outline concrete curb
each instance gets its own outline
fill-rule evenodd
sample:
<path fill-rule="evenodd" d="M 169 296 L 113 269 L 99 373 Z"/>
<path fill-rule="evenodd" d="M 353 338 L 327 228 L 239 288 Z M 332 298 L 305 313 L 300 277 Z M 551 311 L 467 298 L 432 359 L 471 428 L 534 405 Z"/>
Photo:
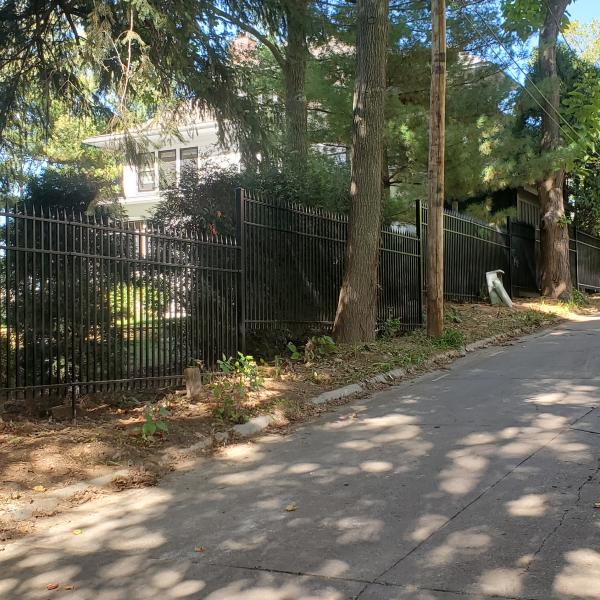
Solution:
<path fill-rule="evenodd" d="M 392 385 L 397 382 L 424 369 L 428 369 L 442 363 L 458 358 L 463 357 L 467 354 L 504 341 L 529 333 L 521 327 L 510 332 L 496 335 L 473 342 L 458 350 L 451 350 L 434 355 L 418 366 L 406 368 L 397 368 L 368 378 L 364 380 L 325 392 L 311 399 L 310 403 L 317 406 L 325 405 L 329 403 L 370 391 L 374 387 L 382 385 Z M 230 438 L 234 435 L 239 438 L 248 438 L 264 431 L 272 424 L 278 421 L 276 414 L 272 413 L 250 419 L 247 423 L 234 426 L 230 431 Z"/>

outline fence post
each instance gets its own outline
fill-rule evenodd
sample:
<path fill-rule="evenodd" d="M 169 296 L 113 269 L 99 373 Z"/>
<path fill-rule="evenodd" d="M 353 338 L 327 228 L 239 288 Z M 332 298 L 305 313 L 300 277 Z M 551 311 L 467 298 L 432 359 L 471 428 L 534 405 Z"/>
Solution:
<path fill-rule="evenodd" d="M 574 225 L 573 231 L 575 246 L 575 289 L 579 290 L 579 259 L 578 244 L 577 229 Z"/>
<path fill-rule="evenodd" d="M 423 286 L 423 270 L 422 266 L 423 260 L 423 255 L 422 222 L 423 224 L 422 204 L 420 200 L 416 200 L 416 231 L 419 242 L 418 246 L 419 248 L 418 273 L 418 304 L 419 324 L 423 324 L 423 295 L 424 291 Z"/>
<path fill-rule="evenodd" d="M 508 275 L 509 279 L 509 291 L 511 299 L 514 298 L 514 294 L 513 277 L 514 272 L 512 250 L 512 221 L 510 215 L 506 216 L 506 223 L 508 239 L 508 261 L 509 271 Z"/>
<path fill-rule="evenodd" d="M 235 194 L 236 214 L 236 240 L 239 247 L 239 272 L 238 285 L 239 285 L 237 297 L 238 303 L 238 327 L 240 351 L 246 353 L 246 282 L 245 255 L 246 251 L 245 230 L 245 194 L 243 188 L 236 188 Z"/>

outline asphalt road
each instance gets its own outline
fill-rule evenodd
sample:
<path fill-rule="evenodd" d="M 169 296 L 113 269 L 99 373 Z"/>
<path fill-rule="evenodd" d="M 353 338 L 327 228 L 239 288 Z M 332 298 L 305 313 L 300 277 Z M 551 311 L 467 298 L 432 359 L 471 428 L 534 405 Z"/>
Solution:
<path fill-rule="evenodd" d="M 452 366 L 339 409 L 284 436 L 270 434 L 254 442 L 230 448 L 222 456 L 200 462 L 193 470 L 168 476 L 157 488 L 133 490 L 94 501 L 44 523 L 39 533 L 6 546 L 0 553 L 0 599 L 65 598 L 83 600 L 193 599 L 228 600 L 359 599 L 363 600 L 600 599 L 600 510 L 592 506 L 600 500 L 600 319 L 590 319 L 465 357 Z M 47 591 L 47 583 L 60 583 L 59 590 Z"/>

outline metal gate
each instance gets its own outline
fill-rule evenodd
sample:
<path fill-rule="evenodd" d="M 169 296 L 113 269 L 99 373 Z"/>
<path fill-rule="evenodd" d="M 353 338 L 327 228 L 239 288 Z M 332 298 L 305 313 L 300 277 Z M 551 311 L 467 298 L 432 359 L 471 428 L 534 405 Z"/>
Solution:
<path fill-rule="evenodd" d="M 537 295 L 539 291 L 536 262 L 536 230 L 533 225 L 523 222 L 513 220 L 509 218 L 507 222 L 510 241 L 510 274 L 511 296 L 520 296 Z"/>

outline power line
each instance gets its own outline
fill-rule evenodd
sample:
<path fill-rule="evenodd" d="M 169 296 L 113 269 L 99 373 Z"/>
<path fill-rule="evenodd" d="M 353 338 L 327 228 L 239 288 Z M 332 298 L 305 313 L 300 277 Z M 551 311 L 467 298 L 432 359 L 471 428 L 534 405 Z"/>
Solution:
<path fill-rule="evenodd" d="M 552 105 L 539 88 L 509 51 L 493 29 L 475 8 L 474 11 L 479 17 L 486 27 L 491 33 L 498 43 L 518 69 L 531 84 L 547 104 L 550 106 Z M 562 129 L 561 123 L 554 118 L 531 92 L 527 87 L 517 80 L 517 82 L 530 96 L 542 110 L 558 127 Z M 567 126 L 571 129 L 578 140 L 567 134 L 571 142 L 582 141 L 579 134 L 567 120 L 561 115 L 559 111 L 556 111 L 557 116 L 564 121 Z M 474 27 L 478 27 L 465 11 L 463 14 L 472 25 Z M 500 55 L 492 48 L 497 57 L 500 59 Z"/>

